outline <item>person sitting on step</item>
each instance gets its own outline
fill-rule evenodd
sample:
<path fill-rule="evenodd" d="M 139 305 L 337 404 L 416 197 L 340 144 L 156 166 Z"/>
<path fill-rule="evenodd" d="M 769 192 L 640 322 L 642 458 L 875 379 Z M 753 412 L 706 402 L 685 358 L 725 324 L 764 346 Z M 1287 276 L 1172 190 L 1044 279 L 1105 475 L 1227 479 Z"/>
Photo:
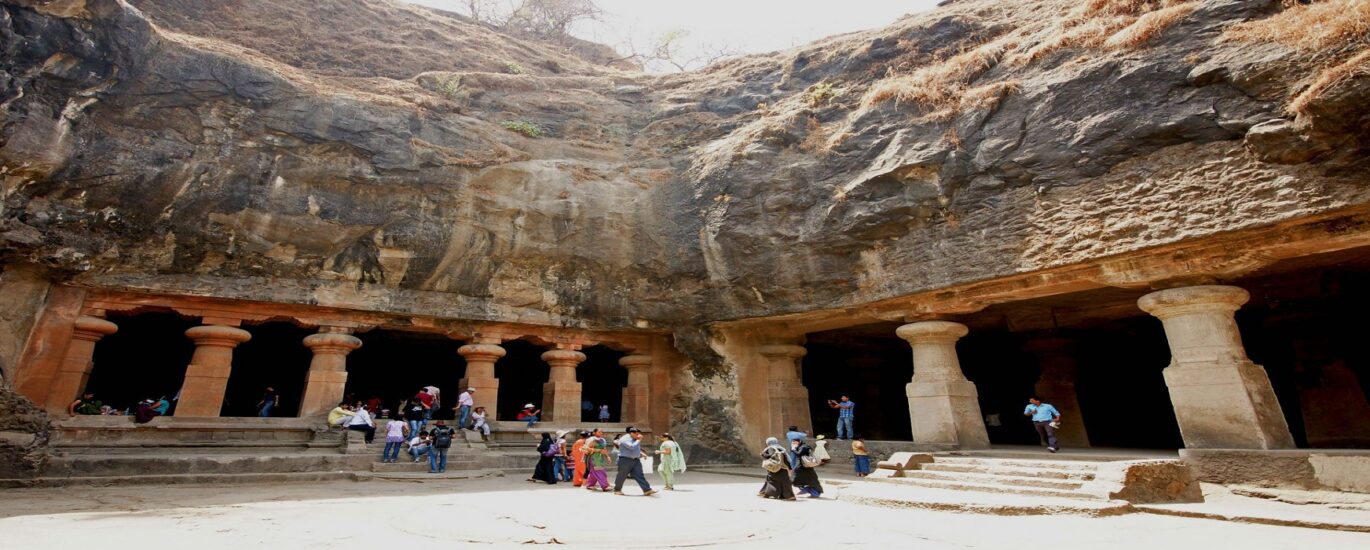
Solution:
<path fill-rule="evenodd" d="M 347 429 L 356 431 L 360 431 L 364 433 L 364 441 L 368 444 L 372 443 L 376 430 L 375 425 L 365 406 L 361 406 L 351 418 L 347 422 Z"/>
<path fill-rule="evenodd" d="M 530 403 L 525 405 L 523 409 L 517 414 L 516 419 L 520 421 L 526 421 L 529 428 L 533 428 L 539 420 L 539 416 L 542 410 L 536 408 L 534 404 Z"/>
<path fill-rule="evenodd" d="M 337 407 L 330 411 L 327 418 L 327 422 L 330 427 L 344 427 L 346 423 L 351 417 L 355 415 L 352 406 L 345 402 L 341 402 Z"/>

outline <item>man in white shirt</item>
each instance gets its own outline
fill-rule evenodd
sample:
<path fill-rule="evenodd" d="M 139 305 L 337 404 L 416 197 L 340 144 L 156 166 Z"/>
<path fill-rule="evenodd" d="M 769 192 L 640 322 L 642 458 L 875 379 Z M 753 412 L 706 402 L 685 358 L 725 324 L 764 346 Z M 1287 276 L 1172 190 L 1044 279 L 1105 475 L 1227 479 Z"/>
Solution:
<path fill-rule="evenodd" d="M 365 432 L 365 437 L 364 441 L 369 444 L 373 441 L 376 430 L 375 424 L 365 406 L 361 406 L 356 412 L 347 422 L 347 429 Z"/>
<path fill-rule="evenodd" d="M 473 388 L 468 388 L 458 396 L 458 418 L 457 427 L 460 429 L 467 429 L 474 403 L 472 395 L 477 391 Z"/>

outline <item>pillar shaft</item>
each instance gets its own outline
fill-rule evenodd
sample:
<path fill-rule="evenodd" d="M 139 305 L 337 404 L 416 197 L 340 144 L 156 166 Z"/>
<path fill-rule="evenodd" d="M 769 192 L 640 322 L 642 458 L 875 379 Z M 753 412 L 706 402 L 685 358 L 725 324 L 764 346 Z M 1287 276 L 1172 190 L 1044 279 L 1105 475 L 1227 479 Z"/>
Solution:
<path fill-rule="evenodd" d="M 1033 390 L 1045 402 L 1053 405 L 1061 414 L 1060 427 L 1055 434 L 1061 444 L 1068 447 L 1089 447 L 1089 441 L 1076 393 L 1076 381 L 1078 377 L 1078 369 L 1076 360 L 1073 354 L 1073 341 L 1062 338 L 1043 338 L 1029 341 L 1025 349 L 1037 357 L 1041 374 Z"/>
<path fill-rule="evenodd" d="M 118 328 L 115 324 L 106 320 L 89 316 L 80 316 L 75 321 L 74 330 L 65 355 L 49 387 L 44 406 L 49 413 L 65 415 L 67 407 L 71 402 L 78 398 L 85 388 L 93 365 L 93 356 L 96 343 L 105 336 L 116 332 Z"/>
<path fill-rule="evenodd" d="M 325 415 L 342 400 L 348 375 L 346 368 L 346 358 L 349 353 L 362 345 L 361 340 L 339 329 L 324 329 L 328 331 L 304 337 L 303 344 L 313 352 L 302 399 L 299 416 L 306 417 Z"/>
<path fill-rule="evenodd" d="M 619 360 L 620 364 L 628 370 L 628 381 L 623 391 L 621 414 L 621 421 L 639 425 L 643 425 L 649 422 L 650 370 L 652 363 L 651 357 L 646 355 L 628 355 Z"/>
<path fill-rule="evenodd" d="M 186 336 L 194 341 L 196 347 L 186 373 L 175 415 L 182 417 L 219 417 L 222 406 L 225 391 L 232 366 L 233 349 L 238 345 L 249 340 L 252 336 L 247 331 L 234 327 L 214 325 L 192 327 L 186 331 Z"/>
<path fill-rule="evenodd" d="M 1294 442 L 1265 370 L 1247 359 L 1233 313 L 1250 298 L 1245 289 L 1229 286 L 1194 286 L 1164 290 L 1145 295 L 1139 301 L 1139 307 L 1162 320 L 1172 354 L 1172 362 L 1163 372 L 1186 448 L 1278 449 L 1294 447 Z"/>
<path fill-rule="evenodd" d="M 554 349 L 543 353 L 541 357 L 550 365 L 549 380 L 544 386 L 542 406 L 545 420 L 566 423 L 580 422 L 580 407 L 582 395 L 581 384 L 576 379 L 576 367 L 587 358 L 582 352 L 569 349 Z"/>
<path fill-rule="evenodd" d="M 767 360 L 767 394 L 769 409 L 768 435 L 782 438 L 789 426 L 798 426 L 801 430 L 810 429 L 811 420 L 808 389 L 802 384 L 800 373 L 801 367 L 800 359 L 808 353 L 804 346 L 789 344 L 770 344 L 760 346 L 759 351 Z"/>
<path fill-rule="evenodd" d="M 990 445 L 978 402 L 978 394 L 974 384 L 965 378 L 961 370 L 955 348 L 956 341 L 969 332 L 964 324 L 942 321 L 922 321 L 901 326 L 897 331 L 898 336 L 908 341 L 912 348 L 914 374 L 911 381 L 906 387 L 914 442 L 918 444 L 967 448 L 985 448 Z"/>
<path fill-rule="evenodd" d="M 492 421 L 496 419 L 499 382 L 495 374 L 495 363 L 506 354 L 506 350 L 498 345 L 499 340 L 479 340 L 461 347 L 457 351 L 466 361 L 465 377 L 461 381 L 461 391 L 471 387 L 477 391 L 471 396 L 475 407 L 485 407 L 488 419 Z"/>

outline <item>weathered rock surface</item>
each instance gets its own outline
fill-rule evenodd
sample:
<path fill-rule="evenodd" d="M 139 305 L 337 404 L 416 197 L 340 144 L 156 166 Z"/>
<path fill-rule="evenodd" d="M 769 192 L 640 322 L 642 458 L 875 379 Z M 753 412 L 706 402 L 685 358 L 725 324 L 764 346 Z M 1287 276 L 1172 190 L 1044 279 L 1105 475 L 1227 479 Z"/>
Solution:
<path fill-rule="evenodd" d="M 598 327 L 668 327 L 706 375 L 713 358 L 696 327 L 711 321 L 851 306 L 955 284 L 1068 264 L 1370 201 L 1366 180 L 1367 80 L 1351 78 L 1298 118 L 1285 112 L 1286 99 L 1317 75 L 1312 53 L 1225 38 L 1231 25 L 1277 14 L 1279 0 L 1206 0 L 1187 3 L 1173 22 L 1122 46 L 1068 46 L 1058 42 L 1081 3 L 1062 0 L 960 1 L 877 30 L 836 37 L 788 51 L 736 59 L 693 73 L 655 77 L 602 68 L 553 48 L 517 42 L 456 18 L 382 0 L 300 2 L 135 0 L 137 8 L 115 0 L 6 0 L 0 13 L 0 92 L 3 262 L 41 264 L 81 284 L 487 319 Z M 939 66 L 962 72 L 951 95 L 957 108 L 867 97 L 886 77 Z M 955 53 L 1000 46 L 966 73 Z M 987 89 L 995 94 L 976 104 L 963 100 Z"/>

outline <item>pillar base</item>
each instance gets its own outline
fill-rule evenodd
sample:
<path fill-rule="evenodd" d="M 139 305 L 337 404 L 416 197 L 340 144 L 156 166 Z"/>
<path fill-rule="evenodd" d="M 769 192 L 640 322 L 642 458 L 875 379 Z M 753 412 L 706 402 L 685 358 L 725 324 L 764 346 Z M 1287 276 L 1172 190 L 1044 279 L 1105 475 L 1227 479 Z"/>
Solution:
<path fill-rule="evenodd" d="M 1252 361 L 1193 364 L 1173 363 L 1163 371 L 1186 448 L 1231 449 L 1291 449 L 1295 445 L 1265 370 Z"/>
<path fill-rule="evenodd" d="M 977 449 L 988 448 L 990 444 L 978 402 L 978 393 L 973 382 L 966 380 L 942 380 L 920 381 L 916 374 L 913 381 L 906 385 L 906 394 L 908 398 L 914 444 L 947 445 L 962 449 Z"/>

